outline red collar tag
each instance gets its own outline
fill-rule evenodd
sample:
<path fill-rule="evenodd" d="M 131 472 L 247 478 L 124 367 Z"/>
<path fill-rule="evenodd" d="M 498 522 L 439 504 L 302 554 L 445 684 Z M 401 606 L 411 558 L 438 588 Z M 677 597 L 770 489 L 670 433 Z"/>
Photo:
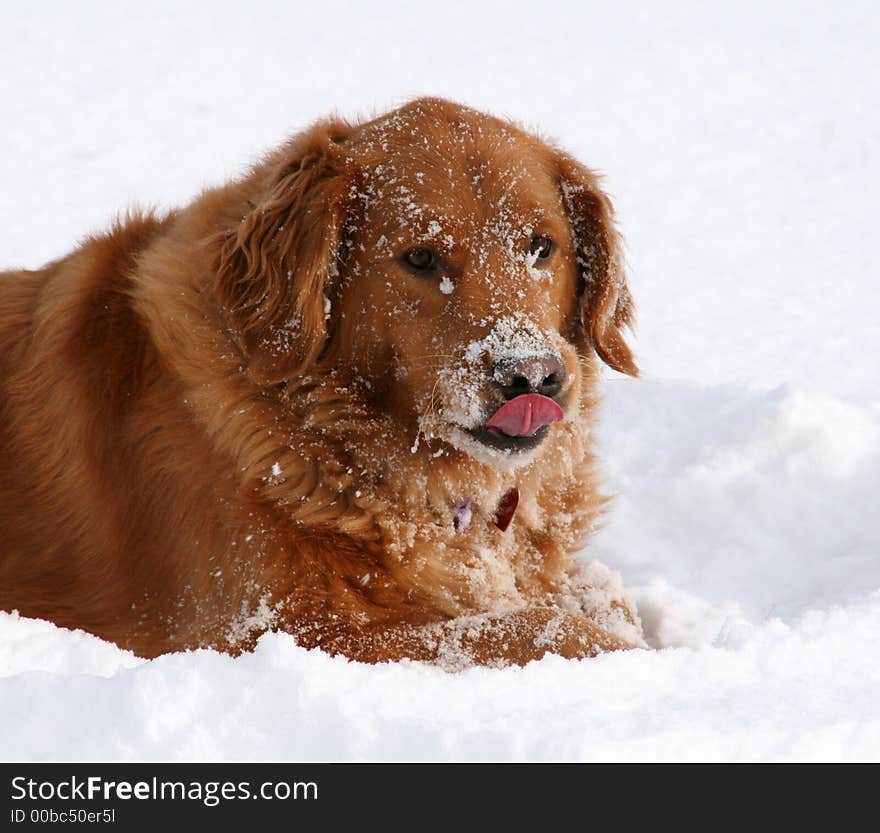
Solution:
<path fill-rule="evenodd" d="M 506 531 L 510 524 L 516 511 L 519 500 L 519 492 L 517 488 L 513 488 L 503 496 L 499 504 L 495 516 L 495 524 L 502 532 Z"/>

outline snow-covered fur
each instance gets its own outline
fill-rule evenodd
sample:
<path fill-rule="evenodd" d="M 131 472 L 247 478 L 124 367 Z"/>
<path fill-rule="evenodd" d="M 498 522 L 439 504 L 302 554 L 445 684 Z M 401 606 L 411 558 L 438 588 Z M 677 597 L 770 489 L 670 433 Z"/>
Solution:
<path fill-rule="evenodd" d="M 302 643 L 370 662 L 411 657 L 447 665 L 522 663 L 551 651 L 571 657 L 640 643 L 638 618 L 613 575 L 571 562 L 603 511 L 589 447 L 599 360 L 634 376 L 636 368 L 621 333 L 633 316 L 609 202 L 592 173 L 563 153 L 505 122 L 445 101 L 423 98 L 368 123 L 321 122 L 263 160 L 241 179 L 203 194 L 188 207 L 164 217 L 133 215 L 44 270 L 3 274 L 0 286 L 0 607 L 94 632 L 146 656 L 200 645 L 238 652 L 271 627 L 293 632 Z M 565 377 L 556 399 L 565 414 L 533 448 L 512 450 L 481 441 L 478 431 L 501 402 L 493 369 L 499 362 L 544 355 L 561 359 Z M 499 507 L 513 493 L 519 504 L 506 532 L 496 523 Z M 421 271 L 406 265 L 412 250 L 431 251 L 436 265 Z M 540 261 L 530 242 L 552 239 L 552 254 Z"/>

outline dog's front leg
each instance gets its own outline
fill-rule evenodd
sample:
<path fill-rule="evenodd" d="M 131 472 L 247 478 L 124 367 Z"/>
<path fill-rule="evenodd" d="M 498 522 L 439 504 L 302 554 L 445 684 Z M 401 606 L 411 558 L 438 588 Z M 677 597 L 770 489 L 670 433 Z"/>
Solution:
<path fill-rule="evenodd" d="M 524 665 L 549 653 L 572 659 L 590 658 L 602 653 L 635 647 L 619 637 L 604 629 L 586 617 L 562 611 L 556 608 L 533 608 L 506 614 L 459 618 L 441 625 L 435 661 L 445 667 L 454 668 L 469 665 Z"/>
<path fill-rule="evenodd" d="M 573 659 L 593 657 L 602 653 L 636 647 L 584 617 L 552 608 L 533 608 L 504 614 L 461 617 L 438 623 L 422 624 L 401 623 L 330 629 L 312 628 L 298 633 L 299 640 L 305 647 L 318 647 L 332 654 L 341 654 L 358 661 L 376 663 L 407 659 L 435 663 L 452 671 L 474 665 L 523 665 L 550 653 Z"/>

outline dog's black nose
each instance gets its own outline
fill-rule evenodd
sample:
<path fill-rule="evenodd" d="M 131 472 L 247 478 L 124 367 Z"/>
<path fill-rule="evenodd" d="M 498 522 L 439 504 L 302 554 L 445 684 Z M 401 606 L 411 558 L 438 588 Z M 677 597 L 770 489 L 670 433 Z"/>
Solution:
<path fill-rule="evenodd" d="M 536 393 L 553 398 L 562 390 L 564 378 L 564 365 L 558 356 L 551 354 L 502 359 L 496 362 L 492 370 L 492 376 L 503 397 L 508 401 L 523 394 Z"/>

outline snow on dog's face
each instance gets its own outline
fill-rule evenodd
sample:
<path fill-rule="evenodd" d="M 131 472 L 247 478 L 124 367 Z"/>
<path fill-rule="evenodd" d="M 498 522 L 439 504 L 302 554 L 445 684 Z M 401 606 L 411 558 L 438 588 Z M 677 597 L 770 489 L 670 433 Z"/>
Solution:
<path fill-rule="evenodd" d="M 262 281 L 255 297 L 242 298 L 243 279 L 227 280 L 228 303 L 250 359 L 250 374 L 265 383 L 285 380 L 313 363 L 338 370 L 366 401 L 400 425 L 402 442 L 441 441 L 484 463 L 514 467 L 534 458 L 557 423 L 577 417 L 593 365 L 593 351 L 618 371 L 637 372 L 621 333 L 632 312 L 620 266 L 610 204 L 591 173 L 569 157 L 504 122 L 445 101 L 418 100 L 376 121 L 355 127 L 335 123 L 321 124 L 292 144 L 250 219 L 261 233 L 258 244 L 245 235 L 237 246 L 252 263 L 251 284 Z M 263 276 L 276 269 L 277 285 Z"/>

